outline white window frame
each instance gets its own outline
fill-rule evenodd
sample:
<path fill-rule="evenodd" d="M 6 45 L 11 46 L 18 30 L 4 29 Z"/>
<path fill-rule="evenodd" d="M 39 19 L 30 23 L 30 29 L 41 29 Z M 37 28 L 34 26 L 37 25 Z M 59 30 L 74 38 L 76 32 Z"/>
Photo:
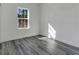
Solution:
<path fill-rule="evenodd" d="M 30 17 L 29 13 L 29 9 L 27 8 L 17 7 L 23 9 L 27 9 L 28 12 L 27 15 L 28 18 L 18 18 L 18 15 L 17 18 L 17 29 L 29 29 L 30 28 L 29 21 L 29 17 Z M 20 28 L 19 25 L 18 20 L 21 19 L 27 19 L 28 21 L 28 27 Z"/>

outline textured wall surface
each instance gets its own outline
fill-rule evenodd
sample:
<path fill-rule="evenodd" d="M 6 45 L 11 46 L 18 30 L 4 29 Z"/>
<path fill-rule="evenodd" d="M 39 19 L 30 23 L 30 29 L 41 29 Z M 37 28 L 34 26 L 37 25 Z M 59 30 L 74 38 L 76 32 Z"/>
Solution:
<path fill-rule="evenodd" d="M 2 37 L 1 42 L 5 42 L 6 41 L 20 38 L 25 37 L 37 35 L 39 34 L 39 28 L 38 30 L 39 23 L 38 25 L 39 20 L 38 22 L 39 18 L 39 4 L 31 4 L 27 3 L 27 4 L 22 3 L 24 4 L 20 4 L 14 3 L 16 4 L 12 3 L 14 4 L 10 3 L 12 4 L 5 3 L 7 4 L 3 3 L 1 7 L 2 7 L 2 12 L 1 10 L 2 13 L 1 18 L 2 16 L 1 24 L 2 24 L 1 28 L 2 32 L 1 30 Z M 25 29 L 21 30 L 17 29 L 17 15 L 16 11 L 17 7 L 19 7 L 28 8 L 30 12 L 30 20 L 29 18 L 30 25 L 30 29 Z"/>
<path fill-rule="evenodd" d="M 71 45 L 78 47 L 79 47 L 79 4 L 68 4 L 64 3 L 66 4 L 42 4 L 42 10 L 41 14 L 42 12 L 41 25 L 41 32 L 39 32 L 43 35 L 46 35 L 47 37 L 48 32 L 47 28 L 48 30 L 48 26 L 47 26 L 49 22 L 50 25 L 51 23 L 51 25 L 56 31 L 57 36 L 56 34 L 56 40 L 58 40 L 62 42 L 64 42 Z"/>

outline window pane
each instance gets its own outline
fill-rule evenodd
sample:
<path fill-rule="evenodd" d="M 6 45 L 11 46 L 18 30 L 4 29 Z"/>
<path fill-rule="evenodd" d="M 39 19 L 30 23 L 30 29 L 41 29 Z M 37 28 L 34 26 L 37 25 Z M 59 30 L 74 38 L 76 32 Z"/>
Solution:
<path fill-rule="evenodd" d="M 29 27 L 28 24 L 28 18 L 29 20 L 28 15 L 29 17 L 28 13 L 28 9 L 24 8 L 17 8 L 17 12 L 18 22 L 18 28 L 28 28 Z"/>

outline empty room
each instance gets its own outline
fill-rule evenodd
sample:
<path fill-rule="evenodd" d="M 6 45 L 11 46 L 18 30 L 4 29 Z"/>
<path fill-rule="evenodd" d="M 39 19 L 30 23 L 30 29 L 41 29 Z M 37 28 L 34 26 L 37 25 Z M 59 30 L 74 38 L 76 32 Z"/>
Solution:
<path fill-rule="evenodd" d="M 79 23 L 79 3 L 0 3 L 0 55 L 79 55 L 79 25 L 78 27 Z"/>

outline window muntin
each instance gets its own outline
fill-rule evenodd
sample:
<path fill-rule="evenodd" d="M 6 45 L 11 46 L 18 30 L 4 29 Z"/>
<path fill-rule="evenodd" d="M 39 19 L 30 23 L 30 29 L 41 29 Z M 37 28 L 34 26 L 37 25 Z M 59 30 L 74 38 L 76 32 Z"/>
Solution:
<path fill-rule="evenodd" d="M 25 8 L 24 8 L 19 7 L 18 9 L 17 7 L 17 25 L 18 29 L 29 29 L 29 9 Z"/>

